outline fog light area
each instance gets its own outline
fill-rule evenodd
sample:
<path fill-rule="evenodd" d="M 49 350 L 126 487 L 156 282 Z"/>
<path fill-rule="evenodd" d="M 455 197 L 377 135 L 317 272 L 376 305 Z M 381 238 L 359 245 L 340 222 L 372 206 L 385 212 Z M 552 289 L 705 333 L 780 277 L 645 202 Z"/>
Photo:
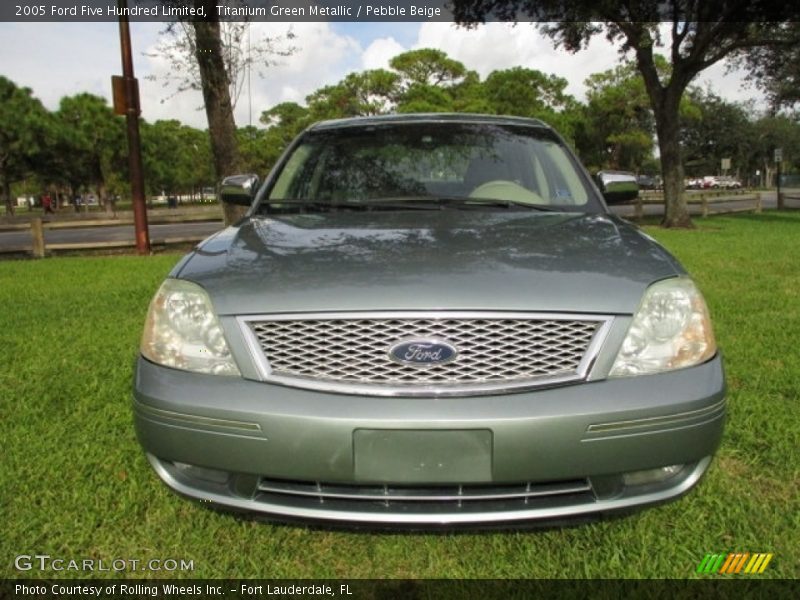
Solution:
<path fill-rule="evenodd" d="M 229 476 L 228 472 L 196 466 L 190 464 L 179 462 L 172 462 L 179 473 L 187 477 L 204 480 L 215 483 L 224 484 L 228 482 Z"/>
<path fill-rule="evenodd" d="M 686 466 L 682 464 L 677 464 L 658 468 L 630 472 L 623 474 L 623 481 L 626 486 L 634 486 L 657 483 L 660 483 L 675 476 Z"/>

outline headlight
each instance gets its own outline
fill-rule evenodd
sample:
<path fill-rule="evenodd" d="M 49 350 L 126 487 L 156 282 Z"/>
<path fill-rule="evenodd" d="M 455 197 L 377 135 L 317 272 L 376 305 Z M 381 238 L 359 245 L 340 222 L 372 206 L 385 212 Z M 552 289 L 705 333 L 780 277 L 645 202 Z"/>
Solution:
<path fill-rule="evenodd" d="M 629 328 L 628 332 L 611 370 L 609 376 L 616 377 L 654 373 L 692 366 L 704 362 L 716 353 L 716 345 L 711 326 L 708 310 L 702 295 L 691 280 L 685 277 L 679 277 L 658 282 L 648 288 Z"/>
<path fill-rule="evenodd" d="M 232 357 L 207 293 L 199 286 L 191 282 L 168 278 L 157 292 L 150 305 L 141 344 L 141 354 L 153 362 L 166 366 L 191 371 L 223 375 L 241 375 Z"/>

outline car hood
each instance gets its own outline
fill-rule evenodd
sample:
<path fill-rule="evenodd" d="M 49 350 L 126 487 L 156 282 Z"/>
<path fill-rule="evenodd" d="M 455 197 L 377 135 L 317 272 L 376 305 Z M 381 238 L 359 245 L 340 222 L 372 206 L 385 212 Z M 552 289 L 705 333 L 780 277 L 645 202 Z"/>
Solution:
<path fill-rule="evenodd" d="M 507 210 L 418 210 L 306 214 L 250 219 L 224 230 L 202 243 L 172 274 L 197 283 L 207 290 L 218 314 L 225 315 L 279 312 L 442 309 L 586 312 L 627 315 L 635 311 L 648 284 L 683 272 L 679 264 L 657 243 L 633 227 L 609 215 L 531 212 Z"/>

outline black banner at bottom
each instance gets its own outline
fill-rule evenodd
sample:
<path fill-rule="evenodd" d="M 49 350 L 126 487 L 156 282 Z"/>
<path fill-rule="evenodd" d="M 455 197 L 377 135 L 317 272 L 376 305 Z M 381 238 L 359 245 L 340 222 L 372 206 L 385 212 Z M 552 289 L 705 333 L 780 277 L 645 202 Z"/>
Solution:
<path fill-rule="evenodd" d="M 332 580 L 289 580 L 247 579 L 243 580 L 131 579 L 108 580 L 76 579 L 53 580 L 33 579 L 0 580 L 0 598 L 18 600 L 84 600 L 88 599 L 119 600 L 183 599 L 252 600 L 298 598 L 335 598 L 344 600 L 425 599 L 476 598 L 481 600 L 542 599 L 566 600 L 574 598 L 606 599 L 635 598 L 679 600 L 684 598 L 725 599 L 738 598 L 779 600 L 800 598 L 800 587 L 797 580 L 721 578 L 692 580 L 489 580 L 485 579 L 465 580 L 440 579 L 422 580 Z"/>

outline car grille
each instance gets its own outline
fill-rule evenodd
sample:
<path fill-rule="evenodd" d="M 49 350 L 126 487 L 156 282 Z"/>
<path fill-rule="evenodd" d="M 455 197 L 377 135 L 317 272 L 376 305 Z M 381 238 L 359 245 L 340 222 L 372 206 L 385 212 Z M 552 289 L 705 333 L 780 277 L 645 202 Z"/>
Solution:
<path fill-rule="evenodd" d="M 596 498 L 591 485 L 587 479 L 537 483 L 418 486 L 386 484 L 343 484 L 279 480 L 261 477 L 258 484 L 255 499 L 259 501 L 288 505 L 333 510 L 433 513 L 511 511 L 595 502 Z"/>
<path fill-rule="evenodd" d="M 403 315 L 326 317 L 316 316 L 256 318 L 245 322 L 253 343 L 265 358 L 264 378 L 296 386 L 370 393 L 391 390 L 400 393 L 417 390 L 463 392 L 541 384 L 584 377 L 591 357 L 590 349 L 607 319 L 592 316 L 579 318 L 562 316 L 474 314 L 468 316 L 439 313 L 425 316 Z M 430 339 L 445 342 L 457 349 L 457 357 L 450 362 L 422 366 L 397 362 L 388 355 L 391 348 L 403 340 Z"/>

